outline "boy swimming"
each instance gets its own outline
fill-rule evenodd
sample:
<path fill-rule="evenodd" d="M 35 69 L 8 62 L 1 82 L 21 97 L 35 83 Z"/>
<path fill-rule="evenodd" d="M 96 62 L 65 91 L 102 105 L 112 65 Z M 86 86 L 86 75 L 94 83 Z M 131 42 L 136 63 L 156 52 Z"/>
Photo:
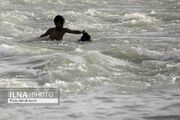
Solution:
<path fill-rule="evenodd" d="M 73 30 L 66 28 L 63 27 L 65 20 L 63 17 L 64 16 L 58 15 L 54 18 L 54 22 L 55 26 L 56 27 L 48 29 L 46 32 L 47 33 L 45 33 L 39 37 L 44 37 L 49 35 L 49 38 L 52 40 L 62 40 L 65 33 L 77 34 L 81 34 L 85 33 L 85 31 Z"/>

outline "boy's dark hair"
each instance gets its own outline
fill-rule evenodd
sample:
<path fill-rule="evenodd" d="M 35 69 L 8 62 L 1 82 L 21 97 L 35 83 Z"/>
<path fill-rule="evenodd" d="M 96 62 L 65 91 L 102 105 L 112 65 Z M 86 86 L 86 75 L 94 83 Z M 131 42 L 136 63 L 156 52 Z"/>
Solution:
<path fill-rule="evenodd" d="M 55 23 L 59 22 L 64 23 L 65 21 L 64 17 L 60 15 L 57 15 L 54 19 L 54 23 Z"/>

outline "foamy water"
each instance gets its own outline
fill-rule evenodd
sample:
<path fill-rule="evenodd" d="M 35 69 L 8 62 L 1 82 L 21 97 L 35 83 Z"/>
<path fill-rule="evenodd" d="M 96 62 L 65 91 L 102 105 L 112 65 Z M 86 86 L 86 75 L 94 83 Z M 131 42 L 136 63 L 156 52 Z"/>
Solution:
<path fill-rule="evenodd" d="M 60 106 L 5 106 L 1 105 L 0 112 L 0 120 L 56 120 L 60 119 L 67 120 L 75 119 L 82 120 L 99 120 L 103 119 L 112 120 L 180 120 L 180 86 L 180 63 L 180 48 L 179 44 L 180 32 L 180 2 L 177 0 L 5 0 L 0 0 L 0 87 L 52 87 L 59 88 L 61 92 Z M 63 41 L 47 41 L 48 38 L 39 39 L 39 36 L 44 33 L 47 29 L 54 26 L 53 19 L 58 14 L 62 15 L 66 18 L 65 26 L 72 29 L 85 30 L 91 35 L 93 42 L 89 43 L 78 43 L 77 41 L 82 35 L 74 35 L 66 34 Z"/>

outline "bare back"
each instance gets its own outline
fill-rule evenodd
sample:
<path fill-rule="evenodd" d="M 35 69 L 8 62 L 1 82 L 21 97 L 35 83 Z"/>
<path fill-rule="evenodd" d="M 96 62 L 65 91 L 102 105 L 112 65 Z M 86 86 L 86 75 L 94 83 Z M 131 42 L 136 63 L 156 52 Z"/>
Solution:
<path fill-rule="evenodd" d="M 63 37 L 65 33 L 65 30 L 63 29 L 59 30 L 55 28 L 51 28 L 50 30 L 49 28 L 49 38 L 52 40 L 56 39 L 57 40 L 62 40 Z"/>
<path fill-rule="evenodd" d="M 49 38 L 52 40 L 62 40 L 65 33 L 77 34 L 81 34 L 84 32 L 77 30 L 71 30 L 67 28 L 63 28 L 59 29 L 55 28 L 51 28 L 47 30 L 48 31 L 39 37 L 44 37 L 49 35 Z"/>

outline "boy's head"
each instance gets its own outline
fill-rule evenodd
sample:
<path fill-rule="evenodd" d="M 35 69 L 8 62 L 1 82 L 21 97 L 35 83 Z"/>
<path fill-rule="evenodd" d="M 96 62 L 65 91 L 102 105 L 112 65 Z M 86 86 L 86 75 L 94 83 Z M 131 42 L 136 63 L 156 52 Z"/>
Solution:
<path fill-rule="evenodd" d="M 65 21 L 64 17 L 60 15 L 57 15 L 54 19 L 54 24 L 55 24 L 57 28 L 62 27 L 63 27 L 63 25 Z"/>

